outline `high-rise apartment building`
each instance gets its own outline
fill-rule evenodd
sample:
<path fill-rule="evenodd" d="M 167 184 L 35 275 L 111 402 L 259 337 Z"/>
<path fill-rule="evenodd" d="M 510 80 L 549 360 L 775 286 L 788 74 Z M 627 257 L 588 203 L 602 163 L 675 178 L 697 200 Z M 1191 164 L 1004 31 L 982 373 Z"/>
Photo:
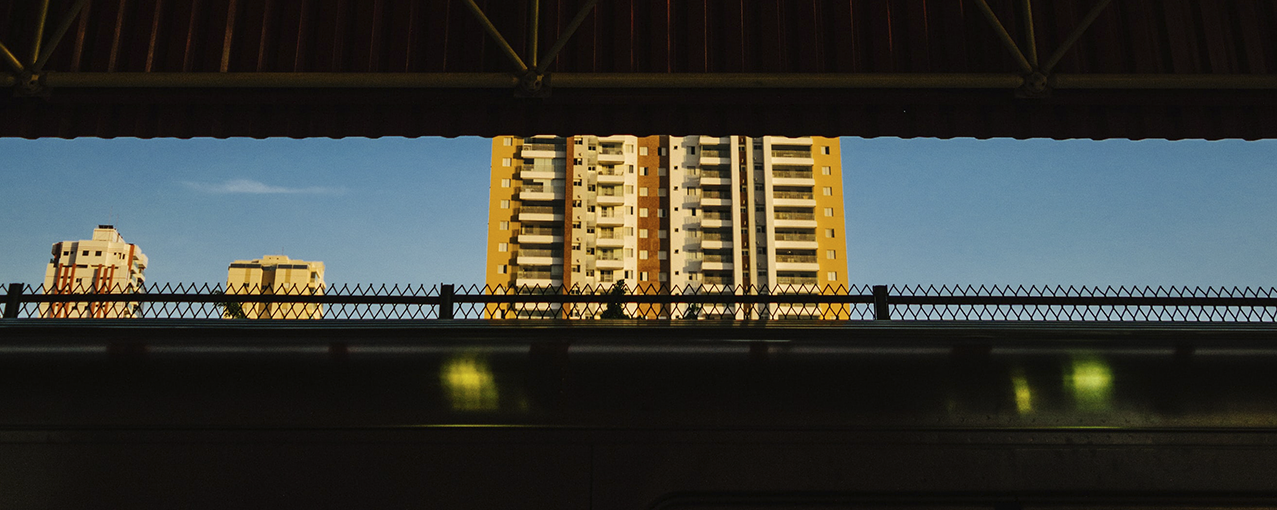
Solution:
<path fill-rule="evenodd" d="M 324 263 L 293 260 L 283 255 L 266 255 L 260 259 L 235 261 L 229 265 L 226 295 L 322 295 L 325 290 L 324 274 L 325 268 Z M 224 305 L 223 318 L 282 319 L 322 319 L 324 312 L 322 303 L 254 303 L 230 301 Z"/>
<path fill-rule="evenodd" d="M 630 291 L 657 292 L 670 288 L 744 292 L 766 286 L 774 292 L 823 290 L 847 285 L 839 139 L 833 138 L 666 136 L 502 137 L 493 140 L 486 282 L 490 285 L 520 288 L 526 286 L 599 287 L 623 282 Z M 515 314 L 537 316 L 539 310 L 518 310 Z M 752 316 L 768 312 L 732 312 Z M 815 308 L 807 315 L 820 316 Z"/>
<path fill-rule="evenodd" d="M 65 241 L 53 244 L 52 257 L 47 265 L 44 287 L 46 294 L 96 294 L 141 292 L 145 280 L 144 273 L 149 261 L 137 246 L 125 241 L 113 225 L 98 225 L 89 240 Z M 68 303 L 44 303 L 40 305 L 40 316 L 44 318 L 132 318 L 140 315 L 140 304 L 136 302 L 72 302 Z"/>

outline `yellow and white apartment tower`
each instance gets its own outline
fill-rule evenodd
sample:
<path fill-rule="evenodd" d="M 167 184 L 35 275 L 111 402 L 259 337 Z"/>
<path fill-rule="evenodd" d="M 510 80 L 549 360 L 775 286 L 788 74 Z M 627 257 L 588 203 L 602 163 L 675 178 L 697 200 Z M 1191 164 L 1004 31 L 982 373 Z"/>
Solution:
<path fill-rule="evenodd" d="M 229 265 L 226 295 L 322 295 L 325 290 L 324 272 L 325 268 L 323 262 L 310 262 L 292 259 L 283 255 L 266 255 L 260 259 L 235 261 Z M 324 314 L 323 305 L 318 303 L 235 303 L 230 300 L 223 312 L 223 318 L 278 319 L 322 319 Z"/>
<path fill-rule="evenodd" d="M 93 232 L 91 240 L 65 241 L 52 244 L 52 257 L 47 266 L 44 287 L 45 294 L 81 294 L 132 293 L 142 291 L 148 259 L 136 245 L 126 242 L 113 225 L 99 225 Z M 136 302 L 75 302 L 69 303 L 44 303 L 40 305 L 40 317 L 45 318 L 130 318 L 140 316 L 140 304 Z"/>
<path fill-rule="evenodd" d="M 608 287 L 622 281 L 630 292 L 667 292 L 670 287 L 682 292 L 745 292 L 768 286 L 775 292 L 828 292 L 847 284 L 840 145 L 837 138 L 624 136 L 522 137 L 502 136 L 493 140 L 486 283 L 494 287 Z M 537 309 L 501 310 L 490 307 L 492 317 L 547 316 Z M 785 316 L 821 317 L 829 312 L 811 307 Z M 768 311 L 728 309 L 735 318 L 754 318 Z M 580 316 L 573 308 L 558 315 Z"/>

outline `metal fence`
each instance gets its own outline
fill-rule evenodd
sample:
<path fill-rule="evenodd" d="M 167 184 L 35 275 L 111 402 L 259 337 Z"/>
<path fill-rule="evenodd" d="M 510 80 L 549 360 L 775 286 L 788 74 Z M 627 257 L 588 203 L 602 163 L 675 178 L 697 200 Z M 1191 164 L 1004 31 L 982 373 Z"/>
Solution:
<path fill-rule="evenodd" d="M 545 319 L 814 320 L 1154 321 L 1207 322 L 1277 322 L 1277 288 L 1101 287 L 1026 286 L 885 286 L 819 287 L 815 285 L 783 285 L 768 287 L 701 285 L 673 288 L 652 285 L 630 290 L 618 285 L 562 287 L 530 287 L 430 285 L 330 285 L 322 289 L 225 289 L 219 284 L 169 284 L 148 287 L 136 292 L 93 292 L 51 293 L 38 286 L 11 283 L 3 296 L 4 318 L 363 319 Z"/>

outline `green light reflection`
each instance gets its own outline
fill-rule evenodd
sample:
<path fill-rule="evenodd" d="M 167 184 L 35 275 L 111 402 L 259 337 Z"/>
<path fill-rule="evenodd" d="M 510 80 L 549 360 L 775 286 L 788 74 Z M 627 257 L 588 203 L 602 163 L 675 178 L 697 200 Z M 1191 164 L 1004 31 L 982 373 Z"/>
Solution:
<path fill-rule="evenodd" d="M 465 411 L 485 411 L 498 410 L 500 406 L 498 387 L 493 374 L 485 359 L 477 354 L 462 354 L 445 361 L 441 367 L 440 377 L 442 385 L 454 410 Z"/>
<path fill-rule="evenodd" d="M 1110 410 L 1112 402 L 1112 371 L 1107 361 L 1101 358 L 1092 356 L 1075 356 L 1072 360 L 1072 371 L 1065 376 L 1065 385 L 1072 390 L 1076 406 L 1079 411 L 1099 412 Z"/>

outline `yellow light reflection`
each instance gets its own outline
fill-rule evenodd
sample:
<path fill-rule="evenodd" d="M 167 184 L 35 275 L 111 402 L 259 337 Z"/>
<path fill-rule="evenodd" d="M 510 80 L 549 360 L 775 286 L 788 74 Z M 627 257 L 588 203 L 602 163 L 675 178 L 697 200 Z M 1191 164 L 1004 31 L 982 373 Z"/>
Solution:
<path fill-rule="evenodd" d="M 1016 369 L 1013 374 L 1012 381 L 1017 410 L 1021 415 L 1033 412 L 1032 405 L 1032 399 L 1030 387 L 1022 370 Z"/>
<path fill-rule="evenodd" d="M 1070 386 L 1078 409 L 1084 411 L 1104 411 L 1109 409 L 1111 405 L 1112 387 L 1112 376 L 1110 367 L 1104 359 L 1090 357 L 1074 357 L 1072 364 L 1072 375 L 1066 379 L 1066 385 Z"/>
<path fill-rule="evenodd" d="M 441 381 L 454 410 L 471 411 L 498 410 L 500 404 L 498 388 L 493 375 L 485 360 L 475 355 L 462 355 L 446 361 L 441 368 Z"/>

